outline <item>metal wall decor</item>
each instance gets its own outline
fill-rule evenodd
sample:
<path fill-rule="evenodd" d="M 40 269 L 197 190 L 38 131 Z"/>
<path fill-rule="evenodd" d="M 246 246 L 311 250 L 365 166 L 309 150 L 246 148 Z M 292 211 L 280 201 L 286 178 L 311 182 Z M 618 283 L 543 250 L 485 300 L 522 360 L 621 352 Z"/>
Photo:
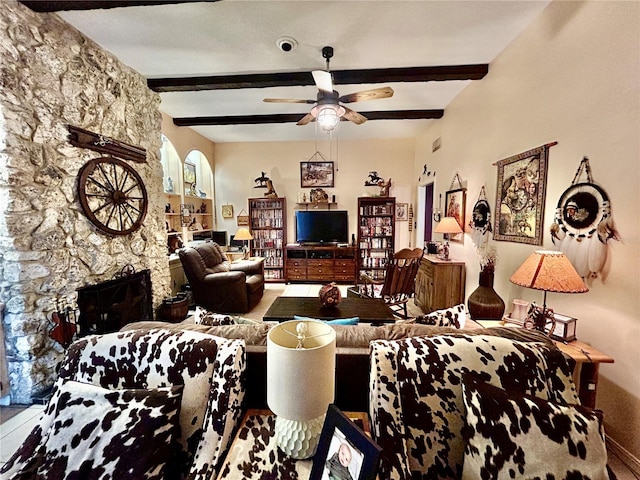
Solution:
<path fill-rule="evenodd" d="M 78 194 L 83 211 L 88 218 L 97 228 L 106 233 L 114 235 L 126 235 L 139 229 L 146 215 L 148 204 L 147 193 L 142 179 L 135 169 L 120 159 L 109 157 L 101 157 L 89 161 L 80 169 L 78 181 Z"/>
<path fill-rule="evenodd" d="M 546 181 L 548 166 L 548 154 L 549 148 L 558 142 L 553 142 L 496 162 L 498 172 L 494 229 L 494 239 L 500 241 L 508 241 L 536 245 L 542 245 L 543 223 L 546 189 Z"/>
<path fill-rule="evenodd" d="M 551 227 L 551 237 L 553 242 L 560 250 L 564 252 L 580 276 L 585 277 L 589 276 L 595 277 L 603 270 L 608 254 L 608 243 L 610 239 L 619 240 L 619 235 L 614 226 L 609 197 L 603 189 L 594 183 L 591 174 L 588 158 L 584 157 L 580 164 L 570 187 L 563 192 L 558 202 L 555 215 L 555 221 Z M 580 176 L 586 172 L 587 182 L 580 182 Z"/>

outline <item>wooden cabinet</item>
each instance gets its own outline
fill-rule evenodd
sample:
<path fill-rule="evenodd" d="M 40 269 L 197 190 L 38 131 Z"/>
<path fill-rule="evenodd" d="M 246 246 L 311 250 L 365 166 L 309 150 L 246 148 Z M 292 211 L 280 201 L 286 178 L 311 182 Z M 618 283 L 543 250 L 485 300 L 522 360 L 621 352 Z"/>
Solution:
<path fill-rule="evenodd" d="M 285 250 L 286 281 L 313 281 L 325 283 L 333 281 L 355 283 L 356 275 L 356 248 L 354 247 L 288 245 Z"/>
<path fill-rule="evenodd" d="M 385 275 L 385 269 L 389 259 L 393 257 L 394 251 L 395 217 L 395 197 L 359 197 L 358 202 L 358 222 L 359 274 L 364 273 L 375 279 L 383 279 Z"/>
<path fill-rule="evenodd" d="M 182 230 L 180 210 L 181 206 L 181 195 L 177 194 L 165 193 L 165 228 L 166 226 L 169 253 L 172 254 L 184 241 Z"/>
<path fill-rule="evenodd" d="M 431 255 L 423 257 L 416 277 L 415 298 L 415 303 L 426 313 L 441 309 L 448 308 L 465 302 L 465 263 L 453 260 L 443 260 Z"/>
<path fill-rule="evenodd" d="M 264 258 L 265 281 L 282 281 L 284 277 L 284 248 L 286 244 L 286 198 L 265 198 L 249 198 L 249 207 L 250 227 L 253 238 L 251 242 L 251 255 Z"/>

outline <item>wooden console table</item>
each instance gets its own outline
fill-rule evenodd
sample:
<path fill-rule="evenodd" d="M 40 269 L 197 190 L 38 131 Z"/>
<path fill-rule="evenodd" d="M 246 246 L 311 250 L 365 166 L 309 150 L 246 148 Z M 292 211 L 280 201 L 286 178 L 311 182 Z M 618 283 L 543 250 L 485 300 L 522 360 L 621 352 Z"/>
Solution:
<path fill-rule="evenodd" d="M 285 277 L 287 282 L 295 281 L 338 282 L 356 283 L 356 261 L 357 251 L 355 247 L 287 245 L 285 249 Z"/>

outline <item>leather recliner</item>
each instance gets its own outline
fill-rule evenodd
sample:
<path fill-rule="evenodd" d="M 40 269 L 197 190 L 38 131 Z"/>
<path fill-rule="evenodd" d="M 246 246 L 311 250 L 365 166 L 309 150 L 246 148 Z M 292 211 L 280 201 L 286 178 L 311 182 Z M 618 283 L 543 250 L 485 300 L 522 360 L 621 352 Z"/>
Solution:
<path fill-rule="evenodd" d="M 216 242 L 208 242 L 197 246 L 184 248 L 178 251 L 179 256 L 187 279 L 192 291 L 194 303 L 215 313 L 245 313 L 251 310 L 258 304 L 264 293 L 264 270 L 262 260 L 246 260 L 236 263 L 231 263 L 221 247 Z"/>

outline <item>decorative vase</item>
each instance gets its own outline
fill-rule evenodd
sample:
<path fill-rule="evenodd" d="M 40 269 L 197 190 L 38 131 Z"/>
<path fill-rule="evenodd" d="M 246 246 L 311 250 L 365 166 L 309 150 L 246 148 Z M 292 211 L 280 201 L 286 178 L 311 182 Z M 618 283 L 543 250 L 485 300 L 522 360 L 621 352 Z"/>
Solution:
<path fill-rule="evenodd" d="M 319 292 L 319 299 L 322 305 L 326 307 L 334 306 L 340 303 L 341 299 L 341 293 L 339 288 L 334 282 L 324 285 Z"/>
<path fill-rule="evenodd" d="M 494 278 L 494 271 L 481 271 L 479 275 L 479 287 L 468 297 L 468 308 L 470 315 L 473 320 L 484 319 L 501 320 L 504 313 L 505 309 L 505 303 L 493 288 Z"/>

